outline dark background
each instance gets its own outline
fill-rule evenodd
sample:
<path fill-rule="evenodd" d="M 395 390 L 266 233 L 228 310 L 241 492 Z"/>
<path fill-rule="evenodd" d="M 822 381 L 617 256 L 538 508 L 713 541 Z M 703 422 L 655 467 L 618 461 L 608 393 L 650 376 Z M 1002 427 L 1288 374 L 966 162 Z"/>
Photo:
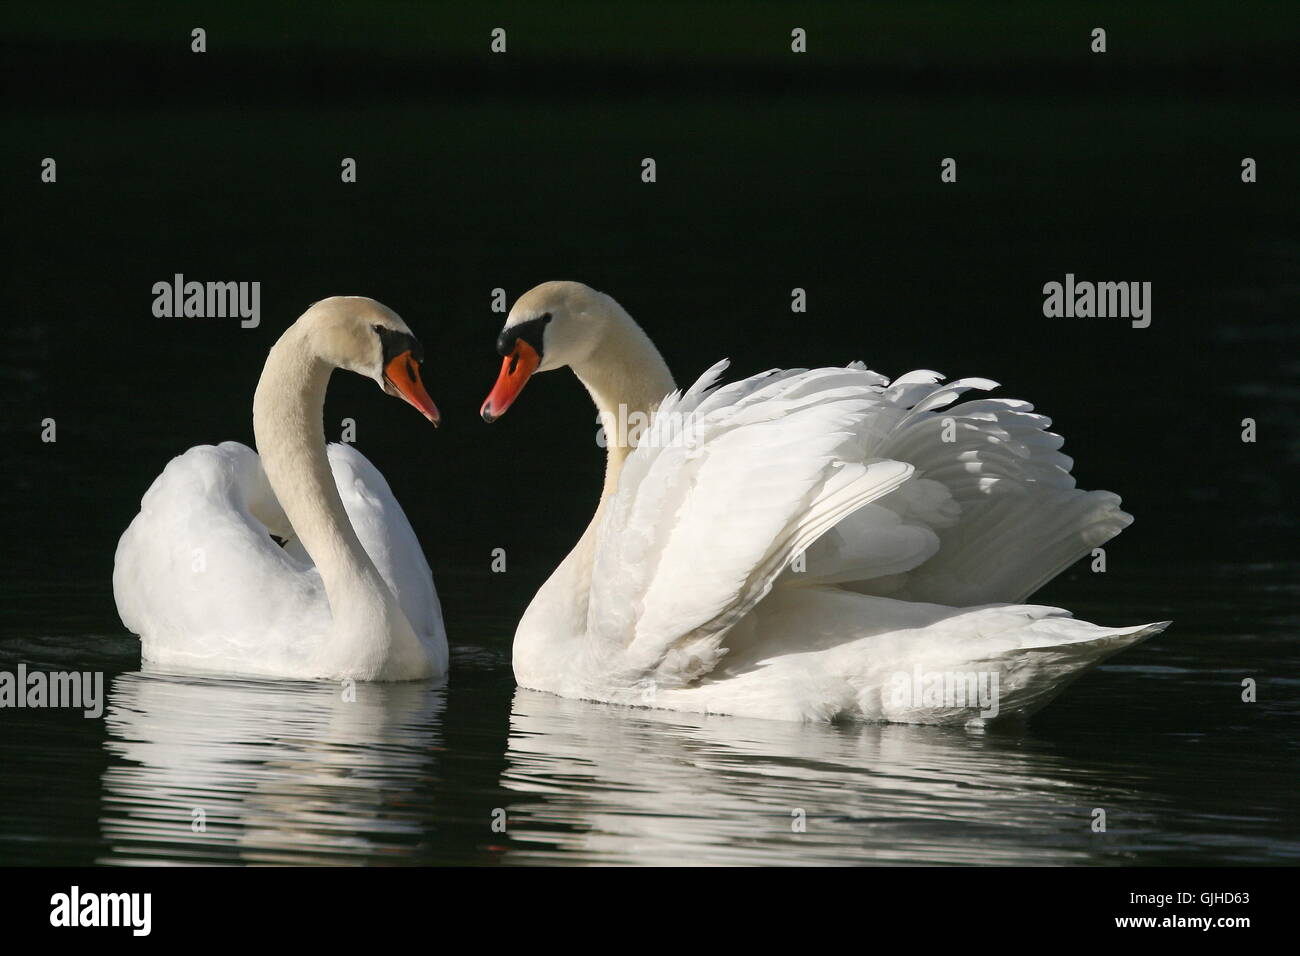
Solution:
<path fill-rule="evenodd" d="M 335 375 L 327 407 L 327 435 L 355 417 L 358 447 L 385 473 L 426 548 L 451 623 L 517 613 L 587 523 L 603 471 L 589 400 L 568 373 L 540 378 L 505 419 L 489 428 L 476 414 L 498 368 L 490 290 L 503 286 L 510 300 L 543 279 L 577 278 L 614 295 L 657 341 L 682 385 L 726 355 L 736 373 L 862 360 L 891 377 L 916 367 L 993 378 L 1055 419 L 1083 487 L 1117 490 L 1138 522 L 1108 549 L 1110 615 L 1125 622 L 1123 568 L 1165 562 L 1170 578 L 1267 576 L 1292 551 L 1300 389 L 1295 313 L 1300 296 L 1297 7 L 1294 3 L 711 4 L 619 3 L 445 5 L 383 2 L 283 6 L 248 2 L 194 7 L 170 3 L 5 5 L 3 23 L 5 269 L 2 344 L 7 629 L 120 632 L 110 595 L 114 544 L 165 461 L 194 444 L 251 439 L 251 397 L 267 348 L 308 303 L 331 294 L 368 294 L 398 310 L 427 345 L 426 384 L 445 415 L 439 432 L 357 376 Z M 1119 319 L 1044 319 L 1041 286 L 1070 272 L 1082 279 L 1153 282 L 1153 325 L 1140 331 Z M 235 319 L 154 319 L 151 285 L 180 271 L 189 279 L 262 282 L 262 326 L 244 331 Z M 513 575 L 484 576 L 494 547 L 505 547 Z M 789 52 L 791 27 L 809 31 L 809 54 Z M 489 31 L 508 29 L 508 54 L 489 53 Z M 1109 53 L 1089 52 L 1092 27 L 1107 28 Z M 793 286 L 807 289 L 809 313 L 790 314 Z M 192 27 L 207 29 L 208 53 L 189 53 Z M 958 159 L 958 183 L 940 183 L 939 161 Z M 58 160 L 58 184 L 38 180 L 44 156 Z M 359 182 L 340 183 L 341 158 L 356 158 Z M 1242 157 L 1258 160 L 1259 182 L 1240 182 Z M 644 156 L 657 159 L 658 183 L 640 182 Z M 1239 440 L 1245 416 L 1258 420 L 1258 443 Z M 44 417 L 57 419 L 57 444 L 39 441 Z"/>

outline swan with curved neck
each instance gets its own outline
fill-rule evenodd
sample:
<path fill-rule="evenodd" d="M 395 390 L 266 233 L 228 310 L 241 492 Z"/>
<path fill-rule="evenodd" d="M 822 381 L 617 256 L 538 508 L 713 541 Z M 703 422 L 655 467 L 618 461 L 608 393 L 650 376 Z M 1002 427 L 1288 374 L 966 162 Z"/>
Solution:
<path fill-rule="evenodd" d="M 1060 609 L 1021 604 L 1030 592 L 1130 523 L 1116 495 L 1076 490 L 1058 439 L 1027 403 L 996 399 L 950 404 L 964 391 L 996 386 L 983 378 L 941 384 L 937 373 L 915 371 L 892 382 L 858 363 L 839 369 L 776 370 L 717 388 L 721 362 L 683 394 L 648 336 L 614 299 L 577 282 L 545 282 L 519 297 L 497 341 L 502 370 L 480 413 L 490 423 L 503 416 L 535 373 L 570 367 L 586 388 L 606 425 L 607 465 L 600 501 L 584 535 L 535 596 L 516 631 L 513 660 L 520 685 L 571 697 L 688 711 L 801 720 L 855 719 L 958 724 L 1032 713 L 1090 665 L 1160 630 L 1168 623 L 1108 629 L 1074 619 Z M 966 701 L 909 700 L 891 681 L 919 667 L 941 672 L 993 671 L 1001 676 L 1001 704 L 991 713 L 973 711 Z M 641 436 L 608 426 L 640 413 L 651 419 Z M 956 442 L 943 436 L 949 418 L 961 425 Z"/>
<path fill-rule="evenodd" d="M 331 372 L 338 367 L 371 378 L 389 395 L 402 398 L 437 426 L 440 415 L 421 382 L 422 346 L 397 314 L 372 299 L 351 296 L 327 298 L 308 309 L 271 348 L 253 398 L 253 426 L 259 457 L 243 445 L 198 446 L 173 461 L 145 495 L 140 512 L 119 543 L 114 572 L 115 595 L 124 624 L 141 636 L 144 660 L 167 667 L 282 677 L 383 680 L 422 679 L 446 672 L 447 650 L 440 610 L 427 565 L 405 517 L 379 472 L 350 446 L 326 446 L 323 422 L 324 399 Z M 288 540 L 282 549 L 271 535 Z"/>
<path fill-rule="evenodd" d="M 580 636 L 585 628 L 597 532 L 609 498 L 616 492 L 623 466 L 634 447 L 627 430 L 609 426 L 637 414 L 650 415 L 676 386 L 667 365 L 647 334 L 613 298 L 579 283 L 554 281 L 541 284 L 519 299 L 498 339 L 496 348 L 503 358 L 499 379 L 481 407 L 481 417 L 490 424 L 506 413 L 534 374 L 569 367 L 587 390 L 605 427 L 606 467 L 600 498 L 586 532 L 535 598 L 521 622 L 513 650 L 516 675 L 523 686 L 544 690 L 557 683 L 554 672 L 571 668 L 570 656 L 584 652 Z"/>

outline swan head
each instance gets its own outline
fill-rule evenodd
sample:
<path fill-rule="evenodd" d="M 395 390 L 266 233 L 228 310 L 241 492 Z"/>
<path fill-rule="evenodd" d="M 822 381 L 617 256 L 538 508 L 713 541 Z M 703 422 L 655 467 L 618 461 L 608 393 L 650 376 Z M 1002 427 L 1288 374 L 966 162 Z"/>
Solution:
<path fill-rule="evenodd" d="M 375 381 L 386 394 L 401 398 L 417 409 L 435 426 L 440 422 L 439 412 L 423 386 L 420 372 L 424 349 L 404 321 L 393 311 L 375 300 L 361 296 L 335 296 L 314 303 L 300 319 L 311 348 L 320 359 L 332 366 L 354 372 Z"/>
<path fill-rule="evenodd" d="M 497 342 L 497 351 L 503 358 L 500 374 L 494 387 L 481 407 L 481 416 L 489 423 L 502 416 L 514 401 L 533 374 L 581 364 L 598 348 L 612 315 L 619 311 L 617 304 L 607 295 L 578 282 L 550 281 L 538 285 L 521 296 L 511 310 Z"/>

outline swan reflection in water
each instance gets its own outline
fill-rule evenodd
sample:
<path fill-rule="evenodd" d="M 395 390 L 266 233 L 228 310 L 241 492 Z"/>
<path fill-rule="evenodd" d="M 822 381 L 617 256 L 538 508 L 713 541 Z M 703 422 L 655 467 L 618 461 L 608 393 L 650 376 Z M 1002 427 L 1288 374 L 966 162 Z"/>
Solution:
<path fill-rule="evenodd" d="M 410 862 L 427 830 L 424 808 L 442 738 L 443 685 L 427 682 L 355 684 L 355 700 L 346 700 L 343 685 L 329 683 L 207 679 L 138 671 L 119 676 L 112 684 L 106 717 L 110 765 L 103 777 L 102 837 L 107 849 L 103 863 L 307 863 Z"/>
<path fill-rule="evenodd" d="M 1151 805 L 1162 802 L 1142 765 L 1116 757 L 1100 740 L 1088 759 L 1023 730 L 1003 735 L 933 727 L 809 724 L 626 708 L 480 684 L 461 693 L 428 683 L 357 684 L 354 704 L 332 683 L 213 680 L 130 672 L 112 682 L 107 715 L 109 765 L 103 776 L 101 823 L 104 863 L 517 863 L 716 864 L 979 863 L 1051 864 L 1131 861 L 1130 842 L 1152 832 Z M 1093 808 L 1111 813 L 1113 833 L 1092 832 Z M 506 810 L 504 833 L 492 826 L 498 808 Z M 196 809 L 203 811 L 205 831 L 193 830 Z"/>
<path fill-rule="evenodd" d="M 503 786 L 515 794 L 507 804 L 512 849 L 503 862 L 630 862 L 646 864 L 1050 864 L 1116 861 L 1123 855 L 1107 834 L 1092 831 L 1092 808 L 1131 805 L 1137 794 L 1116 788 L 1110 774 L 1035 748 L 1024 736 L 905 725 L 830 725 L 702 716 L 588 703 L 520 689 L 516 691 Z"/>

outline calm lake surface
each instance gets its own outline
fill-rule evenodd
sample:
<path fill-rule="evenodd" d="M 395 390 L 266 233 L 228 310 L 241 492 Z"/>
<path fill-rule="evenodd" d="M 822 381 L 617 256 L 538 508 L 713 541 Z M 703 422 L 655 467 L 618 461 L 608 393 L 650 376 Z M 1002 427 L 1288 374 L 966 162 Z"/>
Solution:
<path fill-rule="evenodd" d="M 903 726 L 826 726 L 676 714 L 567 700 L 514 688 L 509 667 L 510 620 L 482 621 L 454 633 L 454 671 L 449 684 L 358 685 L 355 703 L 332 684 L 207 679 L 140 671 L 137 641 L 118 632 L 7 637 L 4 656 L 46 669 L 103 669 L 109 698 L 102 720 L 51 710 L 10 711 L 0 745 L 5 794 L 0 815 L 0 861 L 23 864 L 848 864 L 1294 864 L 1300 862 L 1297 755 L 1296 566 L 1273 563 L 1251 568 L 1187 568 L 1198 586 L 1180 590 L 1168 567 L 1128 577 L 1125 590 L 1153 595 L 1107 608 L 1089 601 L 1093 576 L 1077 572 L 1054 587 L 1057 600 L 1096 620 L 1155 620 L 1177 606 L 1175 627 L 1085 676 L 1026 727 L 983 732 Z M 486 575 L 444 582 L 477 601 L 496 584 Z M 1242 676 L 1259 680 L 1259 702 L 1240 702 Z M 1094 809 L 1106 810 L 1106 833 L 1091 830 Z"/>

